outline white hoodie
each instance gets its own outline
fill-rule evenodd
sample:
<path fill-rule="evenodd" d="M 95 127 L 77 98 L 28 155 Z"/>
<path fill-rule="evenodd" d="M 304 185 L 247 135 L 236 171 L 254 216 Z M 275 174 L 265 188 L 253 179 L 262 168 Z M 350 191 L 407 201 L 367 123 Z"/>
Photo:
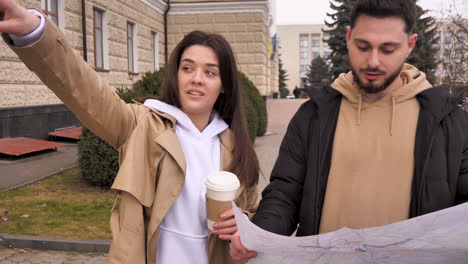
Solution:
<path fill-rule="evenodd" d="M 212 172 L 220 170 L 220 145 L 219 134 L 229 127 L 214 111 L 207 126 L 201 133 L 195 126 L 187 115 L 178 108 L 154 99 L 145 100 L 144 104 L 158 111 L 166 113 L 176 118 L 176 133 L 180 141 L 186 161 L 186 168 L 185 183 L 182 192 L 173 205 L 161 223 L 156 258 L 156 263 L 160 264 L 177 263 L 208 263 L 207 248 L 208 235 L 206 209 L 205 184 L 206 177 Z"/>

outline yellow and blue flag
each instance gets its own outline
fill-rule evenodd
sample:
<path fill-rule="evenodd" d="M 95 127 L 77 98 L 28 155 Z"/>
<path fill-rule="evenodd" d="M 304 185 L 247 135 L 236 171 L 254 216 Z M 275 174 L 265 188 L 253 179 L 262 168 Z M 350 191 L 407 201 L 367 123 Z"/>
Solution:
<path fill-rule="evenodd" d="M 271 37 L 270 42 L 270 47 L 269 54 L 270 60 L 274 60 L 277 48 L 277 35 L 275 34 Z"/>

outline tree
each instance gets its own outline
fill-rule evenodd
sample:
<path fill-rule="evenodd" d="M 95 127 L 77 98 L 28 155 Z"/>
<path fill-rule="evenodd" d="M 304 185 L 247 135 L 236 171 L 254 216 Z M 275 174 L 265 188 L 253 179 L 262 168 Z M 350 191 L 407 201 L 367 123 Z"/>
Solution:
<path fill-rule="evenodd" d="M 287 71 L 283 68 L 283 64 L 280 55 L 279 57 L 279 71 L 278 69 L 279 75 L 279 88 L 280 98 L 285 98 L 289 93 L 289 89 L 288 91 L 287 86 L 286 81 L 289 80 L 288 77 Z"/>
<path fill-rule="evenodd" d="M 428 81 L 434 84 L 436 80 L 435 76 L 435 72 L 437 67 L 437 61 L 435 58 L 437 57 L 438 49 L 437 45 L 440 38 L 437 35 L 437 28 L 436 23 L 433 17 L 427 16 L 428 10 L 423 10 L 418 4 L 417 9 L 417 21 L 415 26 L 414 31 L 418 36 L 415 48 L 413 50 L 407 61 L 408 63 L 413 65 L 426 74 Z"/>
<path fill-rule="evenodd" d="M 346 43 L 346 26 L 351 24 L 350 14 L 351 14 L 352 7 L 356 0 L 334 0 L 330 2 L 330 8 L 336 12 L 327 14 L 333 22 L 324 21 L 329 30 L 323 30 L 324 33 L 329 35 L 327 42 L 332 51 L 329 57 L 324 59 L 330 59 L 331 65 L 330 72 L 333 78 L 337 78 L 339 74 L 347 72 L 350 70 L 349 64 L 348 53 Z"/>
<path fill-rule="evenodd" d="M 309 84 L 313 86 L 321 86 L 330 84 L 330 72 L 329 67 L 323 59 L 319 56 L 312 60 L 312 61 L 308 68 L 307 77 Z"/>
<path fill-rule="evenodd" d="M 468 19 L 463 18 L 463 16 L 459 14 L 450 14 L 441 25 L 441 31 L 443 35 L 442 48 L 440 51 L 442 56 L 441 61 L 442 70 L 441 75 L 445 77 L 441 80 L 450 88 L 452 92 L 459 89 L 460 86 L 464 87 L 468 86 Z"/>

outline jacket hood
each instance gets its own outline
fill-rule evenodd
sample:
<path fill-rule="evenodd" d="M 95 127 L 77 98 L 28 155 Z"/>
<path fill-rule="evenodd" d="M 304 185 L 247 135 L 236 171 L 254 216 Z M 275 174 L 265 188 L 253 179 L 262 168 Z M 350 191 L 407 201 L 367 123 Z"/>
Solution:
<path fill-rule="evenodd" d="M 426 79 L 425 73 L 421 72 L 415 67 L 406 63 L 399 75 L 403 82 L 403 86 L 398 89 L 393 93 L 390 96 L 395 98 L 395 103 L 401 103 L 414 97 L 421 92 L 432 87 L 432 86 Z M 345 73 L 347 74 L 342 74 L 335 80 L 331 86 L 333 88 L 339 92 L 348 100 L 355 105 L 359 104 L 359 101 L 362 100 L 363 108 L 369 105 L 377 103 L 382 100 L 374 102 L 370 102 L 365 95 L 365 94 L 354 82 L 352 72 Z"/>
<path fill-rule="evenodd" d="M 372 106 L 386 106 L 391 102 L 392 111 L 391 122 L 392 125 L 390 133 L 392 134 L 392 130 L 395 119 L 395 110 L 398 104 L 404 102 L 413 98 L 420 93 L 432 87 L 432 86 L 426 79 L 426 75 L 415 67 L 405 63 L 398 77 L 402 79 L 402 86 L 392 93 L 385 96 L 376 101 L 369 100 L 365 93 L 355 83 L 351 72 L 341 74 L 332 84 L 331 87 L 343 95 L 345 99 L 349 101 L 354 108 L 357 109 L 357 125 L 360 125 L 362 110 Z"/>
<path fill-rule="evenodd" d="M 218 136 L 222 132 L 228 128 L 227 124 L 219 115 L 216 111 L 213 111 L 211 115 L 209 124 L 203 131 L 199 131 L 193 123 L 192 121 L 183 111 L 176 107 L 155 99 L 149 99 L 144 102 L 144 105 L 149 107 L 155 110 L 168 114 L 173 117 L 174 117 L 178 126 L 189 134 L 203 140 L 203 139 L 210 140 L 214 137 Z"/>

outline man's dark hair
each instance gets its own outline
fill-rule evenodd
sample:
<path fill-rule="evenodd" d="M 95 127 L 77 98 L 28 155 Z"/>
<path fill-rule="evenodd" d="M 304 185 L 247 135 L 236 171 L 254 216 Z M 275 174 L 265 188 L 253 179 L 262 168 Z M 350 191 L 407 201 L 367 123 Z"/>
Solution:
<path fill-rule="evenodd" d="M 359 16 L 364 15 L 379 18 L 393 17 L 397 17 L 402 18 L 405 22 L 405 32 L 409 34 L 412 32 L 416 21 L 416 0 L 357 0 L 352 10 L 351 15 L 351 28 L 353 28 Z"/>

